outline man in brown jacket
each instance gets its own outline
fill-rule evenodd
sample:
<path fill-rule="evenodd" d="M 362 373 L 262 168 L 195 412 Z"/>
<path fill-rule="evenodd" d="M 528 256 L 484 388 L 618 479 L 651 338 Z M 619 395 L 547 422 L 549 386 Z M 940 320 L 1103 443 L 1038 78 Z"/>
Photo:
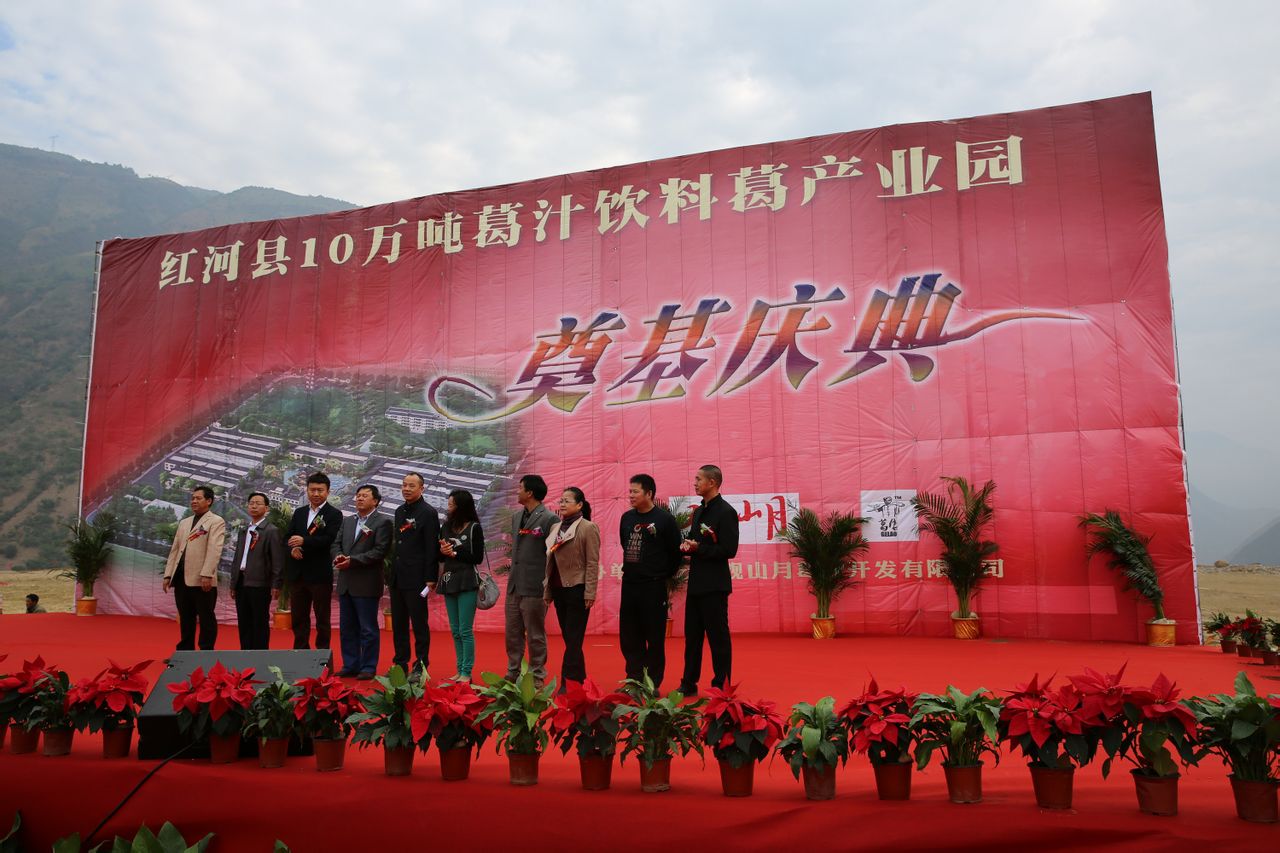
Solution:
<path fill-rule="evenodd" d="M 217 623 L 214 610 L 217 598 L 217 570 L 224 545 L 226 526 L 222 518 L 210 511 L 215 496 L 212 487 L 199 485 L 191 492 L 190 505 L 193 514 L 182 519 L 179 523 L 165 567 L 162 586 L 164 591 L 174 590 L 180 633 L 177 651 L 194 650 L 197 620 L 199 625 L 199 649 L 214 650 L 217 634 Z"/>

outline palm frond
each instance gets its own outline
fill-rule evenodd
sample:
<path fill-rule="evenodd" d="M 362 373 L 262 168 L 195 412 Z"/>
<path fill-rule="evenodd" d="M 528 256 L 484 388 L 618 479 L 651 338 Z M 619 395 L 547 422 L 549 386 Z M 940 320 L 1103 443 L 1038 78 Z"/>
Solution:
<path fill-rule="evenodd" d="M 1125 524 L 1117 511 L 1108 509 L 1102 514 L 1090 513 L 1080 517 L 1079 526 L 1087 530 L 1091 537 L 1086 549 L 1086 556 L 1091 559 L 1096 554 L 1107 554 L 1109 567 L 1122 573 L 1126 581 L 1126 587 L 1135 591 L 1154 606 L 1157 620 L 1165 618 L 1163 608 L 1163 592 L 1148 547 L 1152 537 L 1142 535 Z"/>
<path fill-rule="evenodd" d="M 943 566 L 943 573 L 951 583 L 959 601 L 959 615 L 970 616 L 969 602 L 985 576 L 984 561 L 998 551 L 997 543 L 981 538 L 984 530 L 993 520 L 995 512 L 990 500 L 996 486 L 992 480 L 975 490 L 963 476 L 942 477 L 947 484 L 946 494 L 921 493 L 911 500 L 917 515 L 920 529 L 937 537 L 944 548 L 940 556 Z"/>

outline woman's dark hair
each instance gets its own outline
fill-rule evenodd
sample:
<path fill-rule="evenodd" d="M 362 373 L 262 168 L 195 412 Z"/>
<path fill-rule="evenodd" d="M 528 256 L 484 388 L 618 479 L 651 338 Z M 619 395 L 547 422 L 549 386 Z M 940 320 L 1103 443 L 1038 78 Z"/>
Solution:
<path fill-rule="evenodd" d="M 583 518 L 587 520 L 591 520 L 591 507 L 585 496 L 584 492 L 579 487 L 569 487 L 563 490 L 566 492 L 573 493 L 576 501 L 582 505 L 581 513 Z"/>
<path fill-rule="evenodd" d="M 455 509 L 447 514 L 445 523 L 447 529 L 457 532 L 462 531 L 468 523 L 478 523 L 479 519 L 472 494 L 468 491 L 459 489 L 449 493 L 448 497 L 454 499 Z"/>

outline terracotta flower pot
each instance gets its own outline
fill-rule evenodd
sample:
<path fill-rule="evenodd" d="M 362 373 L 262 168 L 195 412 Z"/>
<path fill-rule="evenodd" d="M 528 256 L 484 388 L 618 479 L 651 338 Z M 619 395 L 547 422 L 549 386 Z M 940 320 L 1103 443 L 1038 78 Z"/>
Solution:
<path fill-rule="evenodd" d="M 385 610 L 383 613 L 383 632 L 393 632 L 393 620 L 391 610 Z"/>
<path fill-rule="evenodd" d="M 1237 644 L 1236 649 L 1237 656 L 1241 658 L 1248 658 L 1252 656 L 1251 650 L 1247 645 L 1241 644 Z"/>
<path fill-rule="evenodd" d="M 468 779 L 471 765 L 472 751 L 470 747 L 459 747 L 451 749 L 439 751 L 441 777 L 445 781 L 460 781 Z"/>
<path fill-rule="evenodd" d="M 1130 771 L 1134 779 L 1138 805 L 1141 812 L 1163 816 L 1171 816 L 1178 814 L 1178 782 L 1181 775 L 1163 776 L 1155 776 L 1144 774 L 1137 768 Z"/>
<path fill-rule="evenodd" d="M 836 636 L 836 623 L 834 617 L 828 617 L 822 618 L 811 615 L 812 633 L 814 639 L 821 640 L 834 639 Z"/>
<path fill-rule="evenodd" d="M 212 764 L 226 764 L 238 761 L 240 748 L 240 733 L 225 735 L 210 734 L 209 740 L 210 748 L 210 759 Z"/>
<path fill-rule="evenodd" d="M 292 630 L 292 620 L 291 611 L 283 611 L 277 610 L 273 617 L 273 627 L 278 630 L 282 630 L 287 631 Z"/>
<path fill-rule="evenodd" d="M 912 763 L 894 762 L 873 765 L 878 797 L 882 800 L 909 800 L 910 796 L 912 773 Z"/>
<path fill-rule="evenodd" d="M 39 747 L 40 733 L 38 729 L 28 731 L 23 724 L 12 725 L 9 735 L 9 752 L 14 755 L 32 753 Z"/>
<path fill-rule="evenodd" d="M 674 619 L 669 616 L 667 617 L 665 629 L 665 637 L 670 639 L 673 635 L 674 627 Z"/>
<path fill-rule="evenodd" d="M 313 738 L 316 767 L 317 772 L 329 772 L 341 770 L 344 766 L 346 746 L 346 740 L 343 736 L 336 738 Z"/>
<path fill-rule="evenodd" d="M 44 756 L 52 757 L 69 755 L 75 731 L 69 727 L 44 730 L 44 742 L 42 752 Z"/>
<path fill-rule="evenodd" d="M 978 803 L 982 801 L 982 776 L 983 762 L 972 765 L 942 765 L 947 786 L 950 802 L 958 804 L 967 804 Z"/>
<path fill-rule="evenodd" d="M 1162 622 L 1152 621 L 1146 623 L 1147 645 L 1155 647 L 1173 647 L 1176 643 L 1176 622 L 1172 620 L 1166 620 Z"/>
<path fill-rule="evenodd" d="M 1067 810 L 1072 808 L 1074 767 L 1056 768 L 1029 765 L 1037 805 L 1044 809 Z"/>
<path fill-rule="evenodd" d="M 411 745 L 407 747 L 390 748 L 384 746 L 384 771 L 386 776 L 409 776 L 412 772 L 416 748 Z"/>
<path fill-rule="evenodd" d="M 1264 650 L 1262 654 L 1263 663 L 1266 665 L 1270 665 L 1274 666 L 1280 663 L 1280 652 L 1268 650 Z"/>
<path fill-rule="evenodd" d="M 749 760 L 740 767 L 735 768 L 727 760 L 718 760 L 723 794 L 728 797 L 744 797 L 751 796 L 753 789 L 755 762 Z"/>
<path fill-rule="evenodd" d="M 829 800 L 834 798 L 835 794 L 836 770 L 835 766 L 816 768 L 805 765 L 801 767 L 806 798 L 810 800 Z"/>
<path fill-rule="evenodd" d="M 952 615 L 953 633 L 955 638 L 961 640 L 974 640 L 979 639 L 981 635 L 980 622 L 978 616 L 966 617 L 964 618 Z"/>
<path fill-rule="evenodd" d="M 134 731 L 134 727 L 130 725 L 102 730 L 103 741 L 102 755 L 104 759 L 121 759 L 126 758 L 130 755 L 132 738 Z"/>
<path fill-rule="evenodd" d="M 579 756 L 581 785 L 584 790 L 593 791 L 609 790 L 611 784 L 611 776 L 613 764 L 613 755 L 608 755 Z"/>
<path fill-rule="evenodd" d="M 1238 817 L 1245 821 L 1264 823 L 1274 823 L 1280 820 L 1277 803 L 1277 792 L 1280 782 L 1270 780 L 1264 781 L 1249 781 L 1237 779 L 1234 774 L 1229 774 Z"/>
<path fill-rule="evenodd" d="M 1238 643 L 1233 640 L 1221 640 L 1221 651 L 1226 654 L 1236 653 Z"/>
<path fill-rule="evenodd" d="M 670 790 L 670 779 L 671 757 L 654 760 L 652 766 L 647 767 L 643 760 L 639 760 L 641 788 L 643 792 L 662 792 Z"/>
<path fill-rule="evenodd" d="M 93 597 L 89 597 L 85 596 L 80 598 L 76 601 L 76 616 L 92 616 L 96 615 L 97 600 Z"/>
<path fill-rule="evenodd" d="M 259 764 L 261 768 L 268 769 L 280 768 L 285 765 L 288 753 L 289 743 L 289 738 L 259 738 Z"/>
<path fill-rule="evenodd" d="M 538 773 L 540 754 L 514 754 L 508 753 L 510 784 L 517 786 L 531 786 L 538 784 Z"/>

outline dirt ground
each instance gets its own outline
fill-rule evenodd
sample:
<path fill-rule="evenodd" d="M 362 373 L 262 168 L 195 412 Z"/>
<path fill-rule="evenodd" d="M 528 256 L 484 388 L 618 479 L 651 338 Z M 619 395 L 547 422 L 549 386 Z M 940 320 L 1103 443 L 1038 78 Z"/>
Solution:
<path fill-rule="evenodd" d="M 1262 616 L 1280 619 L 1280 567 L 1254 566 L 1198 567 L 1201 608 L 1205 615 L 1221 610 L 1231 615 L 1243 615 L 1247 607 Z M 58 571 L 18 572 L 0 569 L 0 593 L 5 613 L 23 613 L 25 594 L 33 592 L 40 596 L 42 605 L 50 612 L 71 612 L 73 605 L 73 581 L 58 577 Z"/>

